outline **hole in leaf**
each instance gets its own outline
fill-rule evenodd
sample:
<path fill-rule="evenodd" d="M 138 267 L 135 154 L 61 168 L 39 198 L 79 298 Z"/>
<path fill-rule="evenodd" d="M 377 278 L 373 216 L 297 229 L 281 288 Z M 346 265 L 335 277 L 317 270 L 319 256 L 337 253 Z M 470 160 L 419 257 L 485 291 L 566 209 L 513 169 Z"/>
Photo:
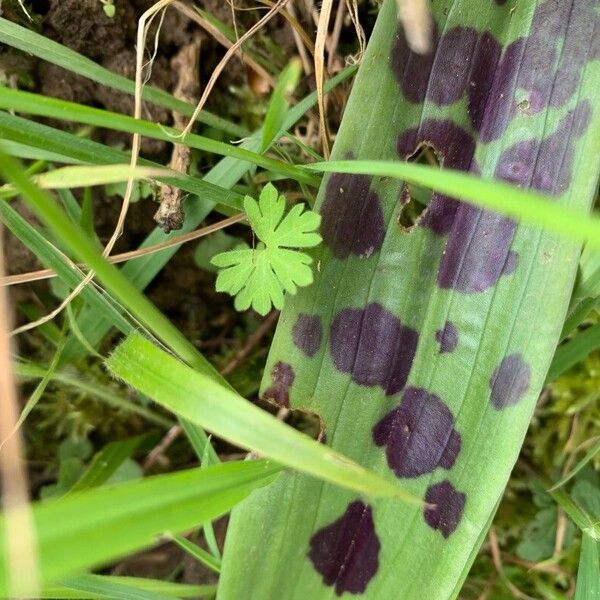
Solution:
<path fill-rule="evenodd" d="M 400 199 L 402 206 L 398 219 L 398 223 L 402 228 L 407 230 L 413 227 L 419 219 L 429 203 L 433 194 L 432 190 L 419 186 L 411 184 L 404 184 L 401 193 Z M 407 162 L 417 164 L 440 167 L 442 161 L 439 153 L 430 143 L 424 142 L 417 146 L 416 150 L 407 158 Z"/>

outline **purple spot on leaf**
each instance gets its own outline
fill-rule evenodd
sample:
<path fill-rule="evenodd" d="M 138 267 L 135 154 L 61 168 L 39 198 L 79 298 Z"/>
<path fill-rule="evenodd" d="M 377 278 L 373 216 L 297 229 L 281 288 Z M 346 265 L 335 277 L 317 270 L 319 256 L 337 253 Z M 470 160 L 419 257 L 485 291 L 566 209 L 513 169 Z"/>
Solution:
<path fill-rule="evenodd" d="M 363 386 L 381 386 L 389 396 L 401 390 L 406 383 L 413 361 L 418 341 L 418 334 L 415 330 L 403 325 L 397 317 L 378 303 L 371 303 L 364 309 L 342 309 L 332 322 L 330 336 L 330 349 L 333 362 L 338 370 L 351 374 L 353 381 Z"/>
<path fill-rule="evenodd" d="M 380 543 L 375 530 L 371 507 L 359 501 L 353 501 L 347 508 L 345 512 L 339 519 L 319 530 L 311 537 L 308 555 L 315 568 L 321 575 L 325 585 L 334 586 L 336 595 L 340 596 L 346 592 L 353 594 L 363 593 L 378 570 Z"/>
<path fill-rule="evenodd" d="M 501 46 L 493 36 L 485 31 L 481 36 L 473 60 L 473 66 L 469 83 L 468 92 L 468 109 L 471 120 L 475 129 L 479 131 L 483 119 L 486 106 L 494 80 L 490 75 L 496 71 L 500 58 L 501 50 Z"/>
<path fill-rule="evenodd" d="M 322 336 L 322 326 L 321 317 L 314 315 L 310 315 L 302 313 L 298 317 L 296 322 L 293 327 L 292 334 L 294 344 L 308 356 L 313 357 L 320 348 Z"/>
<path fill-rule="evenodd" d="M 412 52 L 405 37 L 403 26 L 399 24 L 392 46 L 390 58 L 390 66 L 407 100 L 414 103 L 424 102 L 434 61 L 438 38 L 437 26 L 434 27 L 432 43 L 434 50 L 427 54 L 420 54 Z"/>
<path fill-rule="evenodd" d="M 483 142 L 488 142 L 499 137 L 504 131 L 512 116 L 514 105 L 513 97 L 518 73 L 518 68 L 522 61 L 525 50 L 525 43 L 522 37 L 509 44 L 496 70 L 487 73 L 492 82 L 479 83 L 480 87 L 485 87 L 489 89 L 489 93 L 485 96 L 478 95 L 475 87 L 469 100 L 472 123 L 475 128 L 480 130 L 480 137 Z"/>
<path fill-rule="evenodd" d="M 485 83 L 490 89 L 489 94 L 474 98 L 475 90 L 470 90 L 469 107 L 474 128 L 480 129 L 481 140 L 487 142 L 499 138 L 517 111 L 516 90 L 522 90 L 523 94 L 517 102 L 526 102 L 528 114 L 534 114 L 549 106 L 560 107 L 565 105 L 579 88 L 582 73 L 586 63 L 595 58 L 600 44 L 600 19 L 597 14 L 597 0 L 583 0 L 559 2 L 555 0 L 546 0 L 537 7 L 533 17 L 530 36 L 516 40 L 507 47 L 496 69 L 488 71 L 489 81 Z"/>
<path fill-rule="evenodd" d="M 479 35 L 475 29 L 468 27 L 455 27 L 443 35 L 436 51 L 433 66 L 433 72 L 436 76 L 430 77 L 427 89 L 427 98 L 438 105 L 449 105 L 459 100 L 467 88 L 472 69 L 476 62 L 474 59 L 476 50 L 478 46 Z"/>
<path fill-rule="evenodd" d="M 589 125 L 592 110 L 588 100 L 584 100 L 566 114 L 560 122 L 555 132 L 540 142 L 532 139 L 517 143 L 509 148 L 501 155 L 496 169 L 495 176 L 511 183 L 535 189 L 547 194 L 557 196 L 565 192 L 570 184 L 572 165 L 575 149 L 574 144 L 577 138 L 583 134 Z"/>
<path fill-rule="evenodd" d="M 432 528 L 440 531 L 444 538 L 448 538 L 455 530 L 459 523 L 463 513 L 466 497 L 464 493 L 458 492 L 448 480 L 444 480 L 428 488 L 425 497 L 425 502 L 435 506 L 424 509 L 424 517 L 427 524 Z"/>
<path fill-rule="evenodd" d="M 335 173 L 329 179 L 326 190 L 325 198 L 321 207 L 322 220 L 320 230 L 325 242 L 331 249 L 335 257 L 341 259 L 346 258 L 351 254 L 362 256 L 368 256 L 380 249 L 385 235 L 383 216 L 378 195 L 370 189 L 371 178 L 363 175 L 352 175 Z"/>
<path fill-rule="evenodd" d="M 272 384 L 262 395 L 262 400 L 272 400 L 278 405 L 284 407 L 289 407 L 289 390 L 295 378 L 295 375 L 292 366 L 287 363 L 279 361 L 273 367 L 271 373 Z"/>
<path fill-rule="evenodd" d="M 397 138 L 397 151 L 400 157 L 405 160 L 413 154 L 420 144 L 427 143 L 432 146 L 440 158 L 440 162 L 443 167 L 465 171 L 477 169 L 472 160 L 475 149 L 475 141 L 469 133 L 449 120 L 426 119 L 416 128 L 408 129 Z M 434 232 L 441 235 L 450 232 L 457 208 L 459 204 L 456 200 L 440 194 L 434 193 L 426 210 L 423 214 L 420 223 Z"/>
<path fill-rule="evenodd" d="M 444 328 L 437 331 L 435 336 L 437 341 L 440 345 L 440 353 L 446 353 L 454 351 L 458 343 L 459 336 L 458 331 L 455 326 L 451 321 L 446 321 Z"/>
<path fill-rule="evenodd" d="M 531 370 L 529 364 L 525 361 L 520 353 L 514 353 L 505 357 L 495 371 L 490 379 L 491 397 L 491 401 L 494 407 L 499 410 L 517 404 L 525 395 L 529 389 L 531 374 Z"/>
<path fill-rule="evenodd" d="M 374 443 L 378 446 L 386 446 L 386 455 L 388 464 L 398 478 L 413 478 L 431 472 L 439 466 L 448 469 L 452 467 L 460 450 L 461 444 L 460 434 L 455 430 L 453 415 L 439 397 L 422 389 L 409 387 L 404 393 L 400 404 L 381 419 L 373 429 Z"/>
<path fill-rule="evenodd" d="M 445 289 L 454 289 L 467 293 L 482 292 L 495 285 L 505 270 L 505 266 L 509 260 L 509 250 L 517 224 L 509 218 L 462 203 L 457 211 L 452 230 L 448 239 L 438 272 L 438 285 Z"/>

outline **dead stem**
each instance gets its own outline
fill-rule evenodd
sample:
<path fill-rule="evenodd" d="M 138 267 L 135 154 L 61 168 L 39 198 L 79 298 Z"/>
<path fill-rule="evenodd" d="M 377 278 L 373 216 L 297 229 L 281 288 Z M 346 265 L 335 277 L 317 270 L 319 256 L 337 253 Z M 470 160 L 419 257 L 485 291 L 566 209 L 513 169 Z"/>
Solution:
<path fill-rule="evenodd" d="M 161 243 L 131 251 L 126 252 L 108 257 L 108 261 L 114 264 L 120 263 L 138 258 L 161 251 L 165 249 L 198 239 L 236 223 L 240 222 L 247 217 L 243 212 L 208 226 L 174 237 Z M 7 286 L 31 282 L 55 277 L 56 273 L 51 269 L 44 269 L 38 271 L 8 276 L 0 277 L 0 286 Z M 73 269 L 79 270 L 79 266 L 72 263 L 67 257 L 63 256 Z"/>
<path fill-rule="evenodd" d="M 177 74 L 177 82 L 174 92 L 175 97 L 190 104 L 196 104 L 199 88 L 199 61 L 201 41 L 197 35 L 194 40 L 182 48 L 171 61 L 171 67 Z M 182 209 L 182 190 L 169 184 L 163 183 L 160 187 L 160 206 L 154 216 L 156 223 L 167 233 L 173 230 L 179 230 L 183 226 L 184 218 L 184 213 Z M 174 144 L 169 167 L 175 171 L 186 174 L 189 167 L 191 156 L 191 150 L 188 146 L 181 144 Z M 185 119 L 179 112 L 173 112 L 174 126 L 182 130 L 185 126 Z"/>

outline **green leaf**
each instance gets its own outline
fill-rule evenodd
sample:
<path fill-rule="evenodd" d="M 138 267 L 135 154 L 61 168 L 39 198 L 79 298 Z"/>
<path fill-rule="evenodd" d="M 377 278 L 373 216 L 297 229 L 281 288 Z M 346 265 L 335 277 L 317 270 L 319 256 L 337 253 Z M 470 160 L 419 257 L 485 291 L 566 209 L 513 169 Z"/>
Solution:
<path fill-rule="evenodd" d="M 71 487 L 70 492 L 77 492 L 99 486 L 108 481 L 117 470 L 133 453 L 139 446 L 145 438 L 145 436 L 137 436 L 121 441 L 111 442 L 95 455 L 92 461 L 80 479 Z"/>
<path fill-rule="evenodd" d="M 228 441 L 239 446 L 259 453 L 306 473 L 369 495 L 395 497 L 413 502 L 414 498 L 396 485 L 374 475 L 354 462 L 302 434 L 245 400 L 229 388 L 218 384 L 202 373 L 196 372 L 140 336 L 132 335 L 122 342 L 106 362 L 107 367 L 117 377 L 179 416 L 199 425 Z"/>
<path fill-rule="evenodd" d="M 274 395 L 285 363 L 290 408 L 319 415 L 332 448 L 417 493 L 436 507 L 394 506 L 384 499 L 368 500 L 296 473 L 284 473 L 271 485 L 258 491 L 232 512 L 225 544 L 219 588 L 219 600 L 245 597 L 319 600 L 340 597 L 449 600 L 458 596 L 510 477 L 559 339 L 584 239 L 599 247 L 599 218 L 589 218 L 600 170 L 600 68 L 596 1 L 565 0 L 428 2 L 434 23 L 431 53 L 422 56 L 411 52 L 393 0 L 384 0 L 335 138 L 331 161 L 302 168 L 332 174 L 325 176 L 314 206 L 322 215 L 323 244 L 311 254 L 317 264 L 312 285 L 285 299 L 259 391 L 267 397 Z M 437 190 L 425 208 L 409 194 L 412 185 Z M 422 149 L 429 148 L 443 169 L 414 164 Z M 255 544 L 267 537 L 269 546 Z"/>
<path fill-rule="evenodd" d="M 111 71 L 99 65 L 78 53 L 50 39 L 0 17 L 0 42 L 8 45 L 64 68 L 110 88 L 133 95 L 135 91 L 135 84 L 132 80 Z M 153 103 L 178 112 L 186 116 L 192 116 L 195 107 L 178 99 L 161 89 L 147 85 L 142 88 L 142 98 Z M 244 137 L 248 132 L 244 129 L 204 110 L 198 116 L 199 121 L 236 137 Z"/>
<path fill-rule="evenodd" d="M 592 532 L 584 532 L 582 536 L 582 543 L 575 595 L 575 600 L 600 600 L 600 539 Z"/>
<path fill-rule="evenodd" d="M 263 188 L 258 203 L 247 195 L 244 200 L 244 209 L 254 232 L 260 241 L 254 249 L 239 248 L 216 255 L 212 260 L 212 264 L 223 269 L 217 277 L 216 290 L 235 296 L 235 308 L 241 312 L 251 307 L 261 315 L 265 315 L 273 308 L 282 309 L 284 292 L 294 295 L 298 288 L 310 285 L 313 279 L 311 267 L 312 259 L 309 255 L 290 249 L 312 247 L 320 244 L 321 238 L 316 231 L 320 222 L 319 215 L 297 204 L 285 215 L 285 198 L 279 195 L 272 183 Z"/>
<path fill-rule="evenodd" d="M 194 585 L 173 583 L 146 578 L 111 576 L 84 574 L 63 579 L 61 584 L 44 586 L 41 593 L 41 598 L 55 599 L 93 600 L 97 599 L 115 600 L 128 597 L 119 595 L 130 593 L 134 590 L 144 593 L 161 595 L 171 598 L 180 598 L 213 597 L 216 591 L 216 585 Z"/>
<path fill-rule="evenodd" d="M 288 97 L 297 87 L 302 71 L 302 62 L 297 58 L 292 60 L 282 72 L 273 91 L 270 102 L 264 122 L 261 153 L 268 149 L 268 148 L 283 125 L 289 104 Z"/>
<path fill-rule="evenodd" d="M 204 469 L 196 469 L 152 477 L 139 481 L 89 490 L 54 501 L 34 504 L 33 519 L 38 542 L 41 584 L 53 583 L 78 571 L 99 566 L 150 545 L 163 533 L 184 531 L 223 514 L 252 491 L 270 481 L 281 468 L 267 461 L 253 461 L 233 462 Z M 7 576 L 6 530 L 3 518 L 0 523 L 0 595 L 8 592 Z"/>

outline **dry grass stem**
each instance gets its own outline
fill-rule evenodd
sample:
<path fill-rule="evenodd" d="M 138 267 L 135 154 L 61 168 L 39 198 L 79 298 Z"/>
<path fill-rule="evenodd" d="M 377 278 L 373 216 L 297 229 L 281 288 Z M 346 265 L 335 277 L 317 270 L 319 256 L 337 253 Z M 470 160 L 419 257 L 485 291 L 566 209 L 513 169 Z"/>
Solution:
<path fill-rule="evenodd" d="M 431 45 L 433 24 L 429 8 L 428 0 L 397 0 L 398 4 L 399 16 L 402 22 L 407 40 L 409 45 L 414 52 L 421 54 L 427 54 L 431 49 Z"/>
<path fill-rule="evenodd" d="M 195 22 L 214 38 L 218 42 L 228 49 L 232 47 L 233 43 L 213 25 L 205 19 L 191 7 L 178 0 L 173 5 L 183 14 Z M 271 75 L 255 60 L 247 54 L 242 52 L 241 48 L 238 48 L 237 53 L 241 60 L 266 82 L 271 88 L 275 86 L 275 81 Z"/>
<path fill-rule="evenodd" d="M 29 503 L 28 486 L 25 466 L 23 458 L 23 442 L 19 431 L 11 437 L 11 431 L 15 428 L 19 414 L 16 386 L 12 366 L 12 351 L 10 339 L 10 311 L 7 290 L 0 288 L 0 439 L 7 439 L 0 455 L 0 476 L 2 483 L 2 503 L 4 510 L 4 521 L 10 597 L 32 598 L 39 597 L 39 590 L 37 558 L 38 556 L 35 530 Z M 0 277 L 4 276 L 3 235 L 0 226 Z"/>
<path fill-rule="evenodd" d="M 215 68 L 203 92 L 199 102 L 193 114 L 181 135 L 182 139 L 190 132 L 198 116 L 205 104 L 219 76 L 229 61 L 243 44 L 259 30 L 285 6 L 289 0 L 279 0 L 266 14 L 230 47 Z"/>
<path fill-rule="evenodd" d="M 315 47 L 315 76 L 318 101 L 319 115 L 319 134 L 322 141 L 323 153 L 326 160 L 330 158 L 330 150 L 329 135 L 326 118 L 326 108 L 324 92 L 324 77 L 325 63 L 324 54 L 332 8 L 333 0 L 323 0 L 322 6 L 319 15 Z"/>
<path fill-rule="evenodd" d="M 247 217 L 243 212 L 213 224 L 188 233 L 173 237 L 161 243 L 108 257 L 108 261 L 115 264 L 142 257 L 146 255 L 155 253 L 165 249 L 198 239 L 216 231 L 223 229 L 233 224 L 240 222 Z M 0 287 L 32 282 L 51 278 L 57 275 L 52 269 L 43 269 L 38 271 L 15 275 L 0 277 Z M 72 268 L 83 274 L 78 265 L 72 263 L 69 258 L 63 255 L 64 259 L 69 263 Z"/>

